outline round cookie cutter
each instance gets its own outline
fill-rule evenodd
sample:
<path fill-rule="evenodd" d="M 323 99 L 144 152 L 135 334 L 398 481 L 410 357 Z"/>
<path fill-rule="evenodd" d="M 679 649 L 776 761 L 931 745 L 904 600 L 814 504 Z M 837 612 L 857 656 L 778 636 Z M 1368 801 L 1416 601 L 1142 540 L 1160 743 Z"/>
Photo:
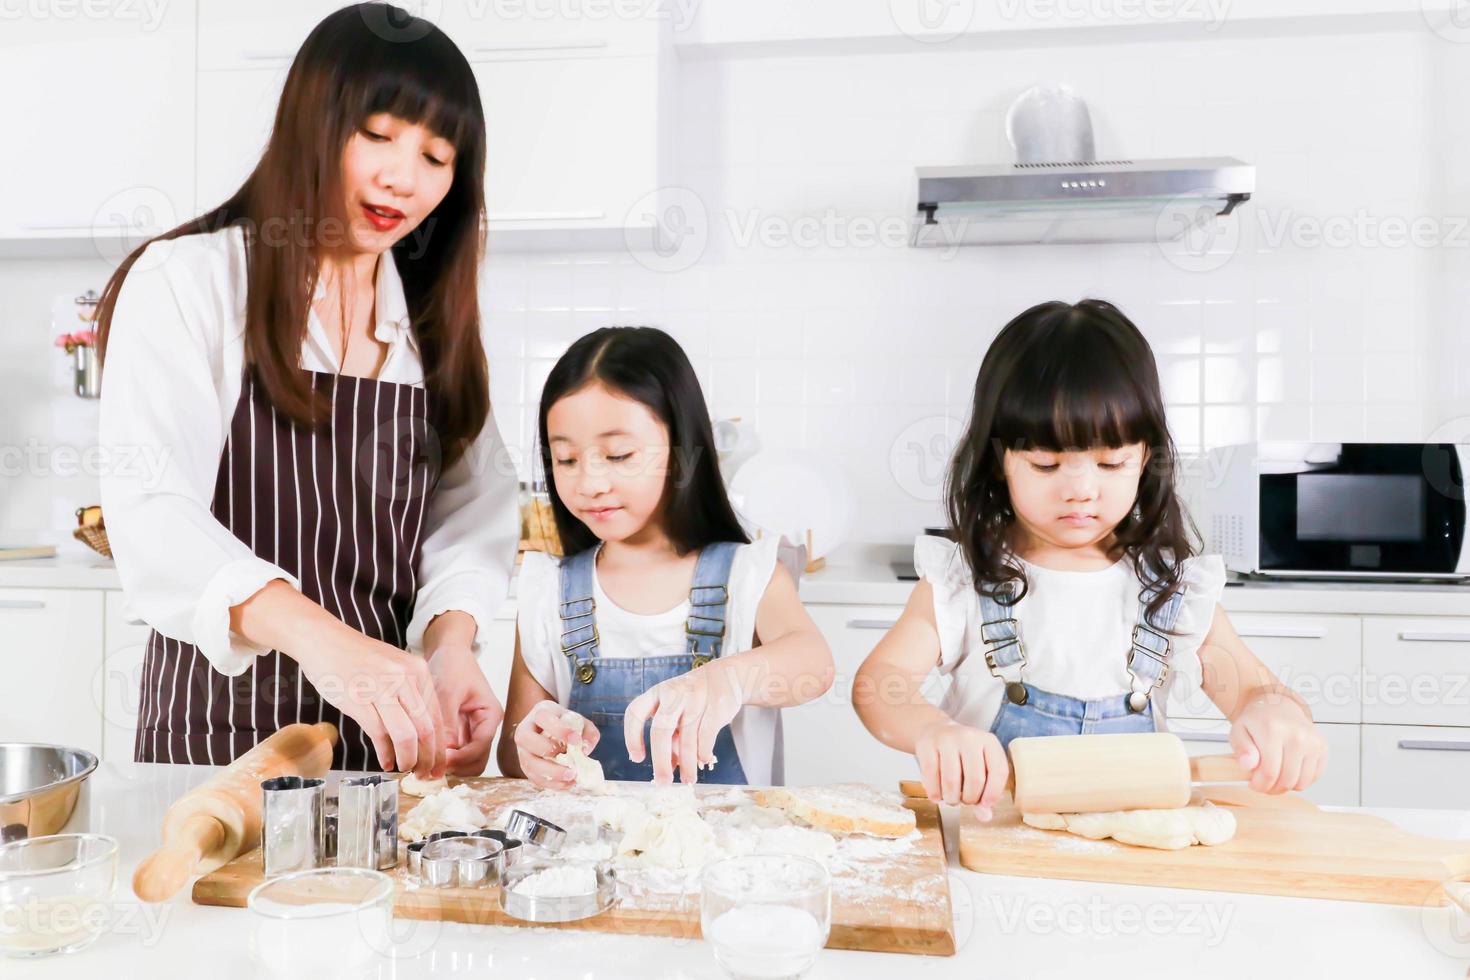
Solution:
<path fill-rule="evenodd" d="M 500 879 L 500 901 L 502 910 L 509 916 L 523 921 L 537 923 L 564 923 L 589 918 L 607 911 L 616 903 L 617 878 L 610 862 L 600 862 L 594 865 L 582 865 L 593 868 L 596 883 L 593 892 L 571 896 L 531 896 L 518 893 L 516 887 L 535 874 L 552 869 L 569 867 L 575 865 L 536 859 L 523 861 L 505 870 Z"/>
<path fill-rule="evenodd" d="M 505 834 L 535 848 L 539 848 L 542 855 L 553 854 L 560 849 L 567 837 L 567 833 L 564 829 L 549 821 L 523 810 L 513 810 L 508 817 Z"/>
<path fill-rule="evenodd" d="M 504 867 L 508 868 L 522 861 L 525 856 L 526 847 L 524 848 L 521 840 L 512 837 L 502 830 L 486 829 L 477 832 L 472 836 L 489 839 L 495 841 L 501 845 L 502 849 Z"/>

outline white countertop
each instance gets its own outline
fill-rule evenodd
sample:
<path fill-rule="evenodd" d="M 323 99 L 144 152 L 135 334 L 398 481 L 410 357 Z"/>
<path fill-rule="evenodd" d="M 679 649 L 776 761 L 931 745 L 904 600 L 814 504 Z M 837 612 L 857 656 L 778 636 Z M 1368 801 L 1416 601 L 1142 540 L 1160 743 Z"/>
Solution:
<path fill-rule="evenodd" d="M 1252 581 L 1242 584 L 1227 584 L 1222 602 L 1227 611 L 1316 613 L 1321 614 L 1470 616 L 1470 585 L 1278 581 Z M 889 562 L 911 558 L 911 547 L 899 545 L 857 545 L 842 549 L 824 569 L 804 575 L 799 594 L 805 603 L 903 606 L 915 584 L 897 578 Z M 0 561 L 0 588 L 121 589 L 114 563 L 97 555 L 67 551 L 53 559 Z M 511 597 L 516 593 L 512 580 Z"/>
<path fill-rule="evenodd" d="M 1258 976 L 1382 976 L 1463 978 L 1470 963 L 1470 934 L 1456 942 L 1447 910 L 982 875 L 961 868 L 954 859 L 953 814 L 947 814 L 958 954 L 948 958 L 825 950 L 810 977 L 848 980 L 945 977 L 1082 975 L 1099 978 L 1168 975 L 1235 980 Z M 30 961 L 5 961 L 0 973 L 9 980 L 64 977 L 153 980 L 202 974 L 218 980 L 262 976 L 249 955 L 250 913 L 243 909 L 195 906 L 185 890 L 168 903 L 152 906 L 136 902 L 129 884 L 134 866 L 156 843 L 161 816 L 171 801 L 209 776 L 209 768 L 108 762 L 92 777 L 87 812 L 91 830 L 120 838 L 121 859 L 113 928 L 89 948 L 69 956 Z M 396 920 L 391 959 L 385 954 L 367 976 L 375 978 L 463 975 L 527 978 L 719 978 L 707 943 L 661 938 Z M 1470 838 L 1470 813 L 1453 811 L 1372 810 L 1411 831 L 1435 836 Z"/>

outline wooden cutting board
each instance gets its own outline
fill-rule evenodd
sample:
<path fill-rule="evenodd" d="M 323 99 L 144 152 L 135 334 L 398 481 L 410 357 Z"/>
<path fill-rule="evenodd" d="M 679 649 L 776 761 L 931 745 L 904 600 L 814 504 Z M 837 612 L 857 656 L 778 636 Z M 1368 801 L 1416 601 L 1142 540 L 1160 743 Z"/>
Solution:
<path fill-rule="evenodd" d="M 908 799 L 904 804 L 915 812 L 921 836 L 907 852 L 884 858 L 880 867 L 865 862 L 860 870 L 834 870 L 830 948 L 948 956 L 956 953 L 945 850 L 937 805 L 922 799 Z M 700 937 L 698 890 L 690 894 L 623 894 L 617 906 L 601 915 L 578 922 L 535 926 L 691 939 Z M 432 919 L 491 925 L 529 925 L 504 914 L 495 889 L 424 888 L 411 880 L 400 846 L 400 864 L 391 873 L 398 883 L 393 912 L 399 918 Z M 259 848 L 198 879 L 192 891 L 195 904 L 244 908 L 249 891 L 263 880 L 261 856 Z M 468 782 L 481 796 L 479 803 L 489 814 L 537 795 L 537 791 L 524 780 L 477 778 L 451 781 L 451 785 Z M 700 797 L 729 792 L 729 787 L 695 786 Z M 417 798 L 400 797 L 400 820 L 419 802 Z"/>
<path fill-rule="evenodd" d="M 1008 797 L 995 811 L 993 821 L 981 824 L 971 807 L 962 808 L 960 862 L 970 870 L 1014 876 L 1053 878 L 1418 906 L 1446 904 L 1442 884 L 1452 876 L 1470 873 L 1470 840 L 1437 840 L 1407 833 L 1378 816 L 1324 811 L 1297 795 L 1266 797 L 1238 788 L 1212 787 L 1226 792 L 1205 794 L 1216 803 L 1230 805 L 1237 822 L 1236 836 L 1226 844 L 1169 851 L 1133 846 L 1110 840 L 1094 841 L 1063 832 L 1026 827 Z M 904 794 L 923 796 L 922 785 L 904 783 Z"/>

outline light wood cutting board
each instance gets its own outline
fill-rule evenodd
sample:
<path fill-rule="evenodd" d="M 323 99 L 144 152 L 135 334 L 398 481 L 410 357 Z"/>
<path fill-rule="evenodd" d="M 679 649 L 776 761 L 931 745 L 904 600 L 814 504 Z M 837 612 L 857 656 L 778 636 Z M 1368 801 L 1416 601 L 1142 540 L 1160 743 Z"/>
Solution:
<path fill-rule="evenodd" d="M 1446 904 L 1442 884 L 1452 876 L 1470 873 L 1470 839 L 1446 840 L 1415 836 L 1374 815 L 1323 811 L 1297 796 L 1265 797 L 1235 790 L 1210 798 L 1230 806 L 1237 822 L 1237 835 L 1226 844 L 1167 851 L 1122 844 L 1111 840 L 1093 841 L 1063 832 L 1026 827 L 1008 797 L 996 810 L 992 822 L 981 823 L 969 807 L 962 808 L 960 858 L 964 867 L 986 873 L 1419 906 Z M 924 796 L 921 785 L 905 782 L 904 794 Z"/>
<path fill-rule="evenodd" d="M 926 800 L 909 798 L 904 805 L 914 811 L 922 837 L 906 853 L 888 859 L 888 866 L 876 870 L 865 886 L 839 872 L 833 874 L 832 927 L 828 947 L 835 948 L 948 956 L 956 951 L 947 864 L 938 808 Z M 535 926 L 681 938 L 700 937 L 698 892 L 684 895 L 629 895 L 607 913 L 578 922 Z M 391 872 L 399 884 L 394 900 L 394 915 L 401 918 L 432 919 L 491 925 L 529 925 L 504 914 L 495 889 L 425 888 L 412 883 L 401 846 L 399 866 Z M 244 908 L 249 891 L 262 880 L 261 854 L 257 848 L 196 881 L 192 894 L 195 904 Z M 468 783 L 481 795 L 481 806 L 490 814 L 538 794 L 525 780 L 483 778 L 451 779 L 451 784 Z M 400 796 L 400 820 L 420 801 Z M 700 797 L 728 791 L 729 787 L 695 786 Z M 876 878 L 882 892 L 870 887 Z"/>

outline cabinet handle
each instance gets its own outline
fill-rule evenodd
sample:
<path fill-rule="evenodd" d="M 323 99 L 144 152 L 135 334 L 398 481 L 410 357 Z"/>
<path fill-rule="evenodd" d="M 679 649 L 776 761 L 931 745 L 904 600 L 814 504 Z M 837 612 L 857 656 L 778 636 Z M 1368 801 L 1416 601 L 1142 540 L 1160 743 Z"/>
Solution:
<path fill-rule="evenodd" d="M 45 608 L 45 602 L 40 600 L 0 600 L 0 610 L 35 610 Z"/>
<path fill-rule="evenodd" d="M 846 628 L 853 629 L 878 630 L 887 630 L 893 628 L 896 624 L 896 620 L 862 619 L 849 619 L 846 624 Z"/>
<path fill-rule="evenodd" d="M 1289 638 L 1322 639 L 1328 635 L 1325 628 L 1301 627 L 1262 627 L 1260 628 L 1244 628 L 1236 630 L 1240 637 L 1266 638 Z"/>
<path fill-rule="evenodd" d="M 1171 732 L 1183 741 L 1218 743 L 1228 743 L 1231 737 L 1227 734 L 1221 733 L 1206 733 L 1182 734 L 1175 732 Z"/>
<path fill-rule="evenodd" d="M 294 57 L 293 53 L 278 51 L 253 50 L 242 51 L 242 60 L 259 62 L 291 61 Z"/>
<path fill-rule="evenodd" d="M 21 225 L 23 229 L 29 231 L 71 231 L 92 230 L 97 227 L 95 223 L 51 222 L 34 222 Z"/>
<path fill-rule="evenodd" d="M 586 40 L 505 42 L 475 45 L 472 50 L 477 53 L 493 54 L 498 53 L 516 53 L 565 50 L 590 50 L 608 48 L 609 42 L 605 39 L 584 39 Z"/>
<path fill-rule="evenodd" d="M 1410 642 L 1447 642 L 1470 643 L 1470 634 L 1464 633 L 1437 632 L 1427 631 L 1401 631 L 1397 633 L 1398 640 Z"/>
<path fill-rule="evenodd" d="M 599 211 L 567 211 L 565 212 L 502 212 L 490 214 L 488 218 L 488 222 L 545 221 L 592 220 L 603 220 L 606 216 L 605 212 Z"/>
<path fill-rule="evenodd" d="M 1445 741 L 1437 740 L 1399 740 L 1398 745 L 1399 749 L 1414 750 L 1449 751 L 1470 752 L 1470 742 Z"/>

